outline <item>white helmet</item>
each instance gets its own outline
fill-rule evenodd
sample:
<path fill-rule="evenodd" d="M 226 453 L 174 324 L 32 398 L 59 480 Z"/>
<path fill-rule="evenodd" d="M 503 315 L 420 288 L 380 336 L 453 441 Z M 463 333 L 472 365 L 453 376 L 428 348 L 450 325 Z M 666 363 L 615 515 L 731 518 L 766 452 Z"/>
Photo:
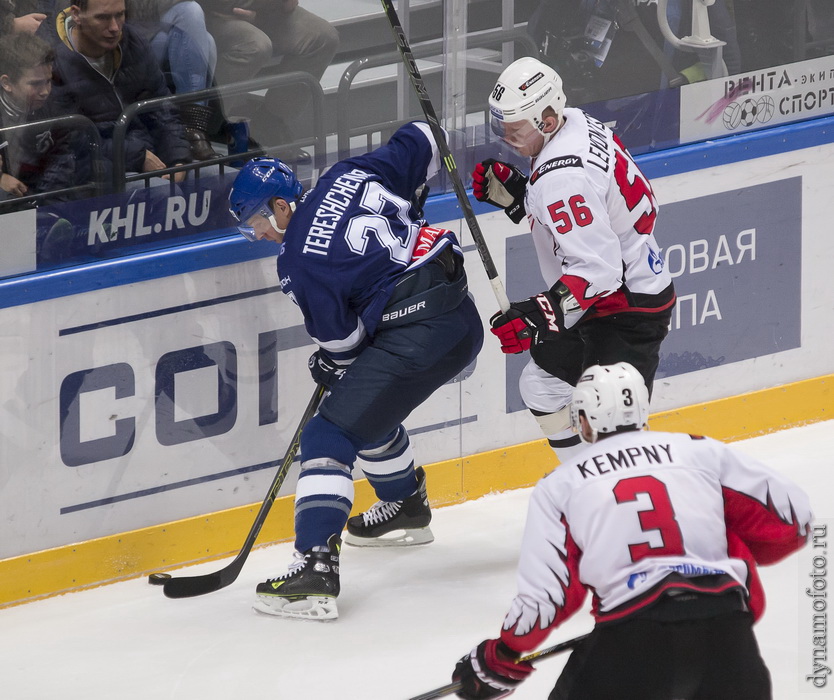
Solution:
<path fill-rule="evenodd" d="M 578 432 L 584 441 L 596 442 L 599 433 L 608 434 L 626 428 L 641 429 L 646 425 L 649 414 L 649 398 L 648 391 L 642 376 L 631 364 L 621 362 L 616 364 L 603 366 L 597 365 L 588 368 L 579 380 L 573 393 L 571 408 L 571 422 L 574 430 Z M 584 414 L 592 430 L 592 438 L 588 440 L 581 434 L 579 419 L 580 413 Z"/>
<path fill-rule="evenodd" d="M 542 113 L 547 106 L 552 107 L 560 122 L 566 103 L 562 80 L 556 71 L 533 57 L 523 57 L 510 64 L 500 75 L 489 98 L 492 131 L 500 137 L 504 136 L 504 123 L 509 122 L 527 121 L 539 132 L 543 130 Z"/>

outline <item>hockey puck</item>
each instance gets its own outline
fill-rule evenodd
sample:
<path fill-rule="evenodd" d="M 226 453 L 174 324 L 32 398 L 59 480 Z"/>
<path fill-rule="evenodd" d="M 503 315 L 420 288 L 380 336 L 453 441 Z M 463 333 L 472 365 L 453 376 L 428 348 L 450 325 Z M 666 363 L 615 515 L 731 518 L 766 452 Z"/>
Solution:
<path fill-rule="evenodd" d="M 154 585 L 164 585 L 164 583 L 172 578 L 171 574 L 165 573 L 153 573 L 149 575 L 148 580 L 149 584 Z"/>

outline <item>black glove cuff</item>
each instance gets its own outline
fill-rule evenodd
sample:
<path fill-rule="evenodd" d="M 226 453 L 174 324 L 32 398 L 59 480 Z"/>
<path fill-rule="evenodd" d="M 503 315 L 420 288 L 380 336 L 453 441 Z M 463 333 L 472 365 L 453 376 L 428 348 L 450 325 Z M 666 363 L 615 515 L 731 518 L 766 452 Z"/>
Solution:
<path fill-rule="evenodd" d="M 526 215 L 526 209 L 522 200 L 518 200 L 503 210 L 513 223 L 518 224 Z"/>

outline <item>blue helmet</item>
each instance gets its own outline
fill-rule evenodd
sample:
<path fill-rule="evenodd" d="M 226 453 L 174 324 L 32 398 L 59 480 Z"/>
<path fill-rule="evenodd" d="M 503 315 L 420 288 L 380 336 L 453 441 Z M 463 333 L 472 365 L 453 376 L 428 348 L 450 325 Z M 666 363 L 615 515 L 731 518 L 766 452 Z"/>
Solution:
<path fill-rule="evenodd" d="M 303 188 L 291 169 L 279 159 L 264 157 L 249 160 L 238 173 L 229 194 L 229 211 L 243 225 L 237 228 L 247 238 L 254 240 L 252 232 L 242 228 L 251 229 L 244 224 L 254 215 L 268 209 L 267 204 L 271 198 L 277 197 L 293 203 L 302 193 Z"/>

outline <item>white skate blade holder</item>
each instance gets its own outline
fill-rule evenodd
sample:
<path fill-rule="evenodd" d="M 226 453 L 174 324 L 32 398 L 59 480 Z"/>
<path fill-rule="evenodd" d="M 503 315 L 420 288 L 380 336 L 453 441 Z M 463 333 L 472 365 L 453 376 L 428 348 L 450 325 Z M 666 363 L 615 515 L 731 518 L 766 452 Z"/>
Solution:
<path fill-rule="evenodd" d="M 324 621 L 334 620 L 338 618 L 338 611 L 336 603 L 336 598 L 323 596 L 309 596 L 303 599 L 294 601 L 276 596 L 257 596 L 252 608 L 257 612 L 285 618 Z"/>
<path fill-rule="evenodd" d="M 435 539 L 429 527 L 424 528 L 398 529 L 377 537 L 358 537 L 347 532 L 344 536 L 344 542 L 349 545 L 359 547 L 395 547 L 410 546 L 430 543 Z"/>

